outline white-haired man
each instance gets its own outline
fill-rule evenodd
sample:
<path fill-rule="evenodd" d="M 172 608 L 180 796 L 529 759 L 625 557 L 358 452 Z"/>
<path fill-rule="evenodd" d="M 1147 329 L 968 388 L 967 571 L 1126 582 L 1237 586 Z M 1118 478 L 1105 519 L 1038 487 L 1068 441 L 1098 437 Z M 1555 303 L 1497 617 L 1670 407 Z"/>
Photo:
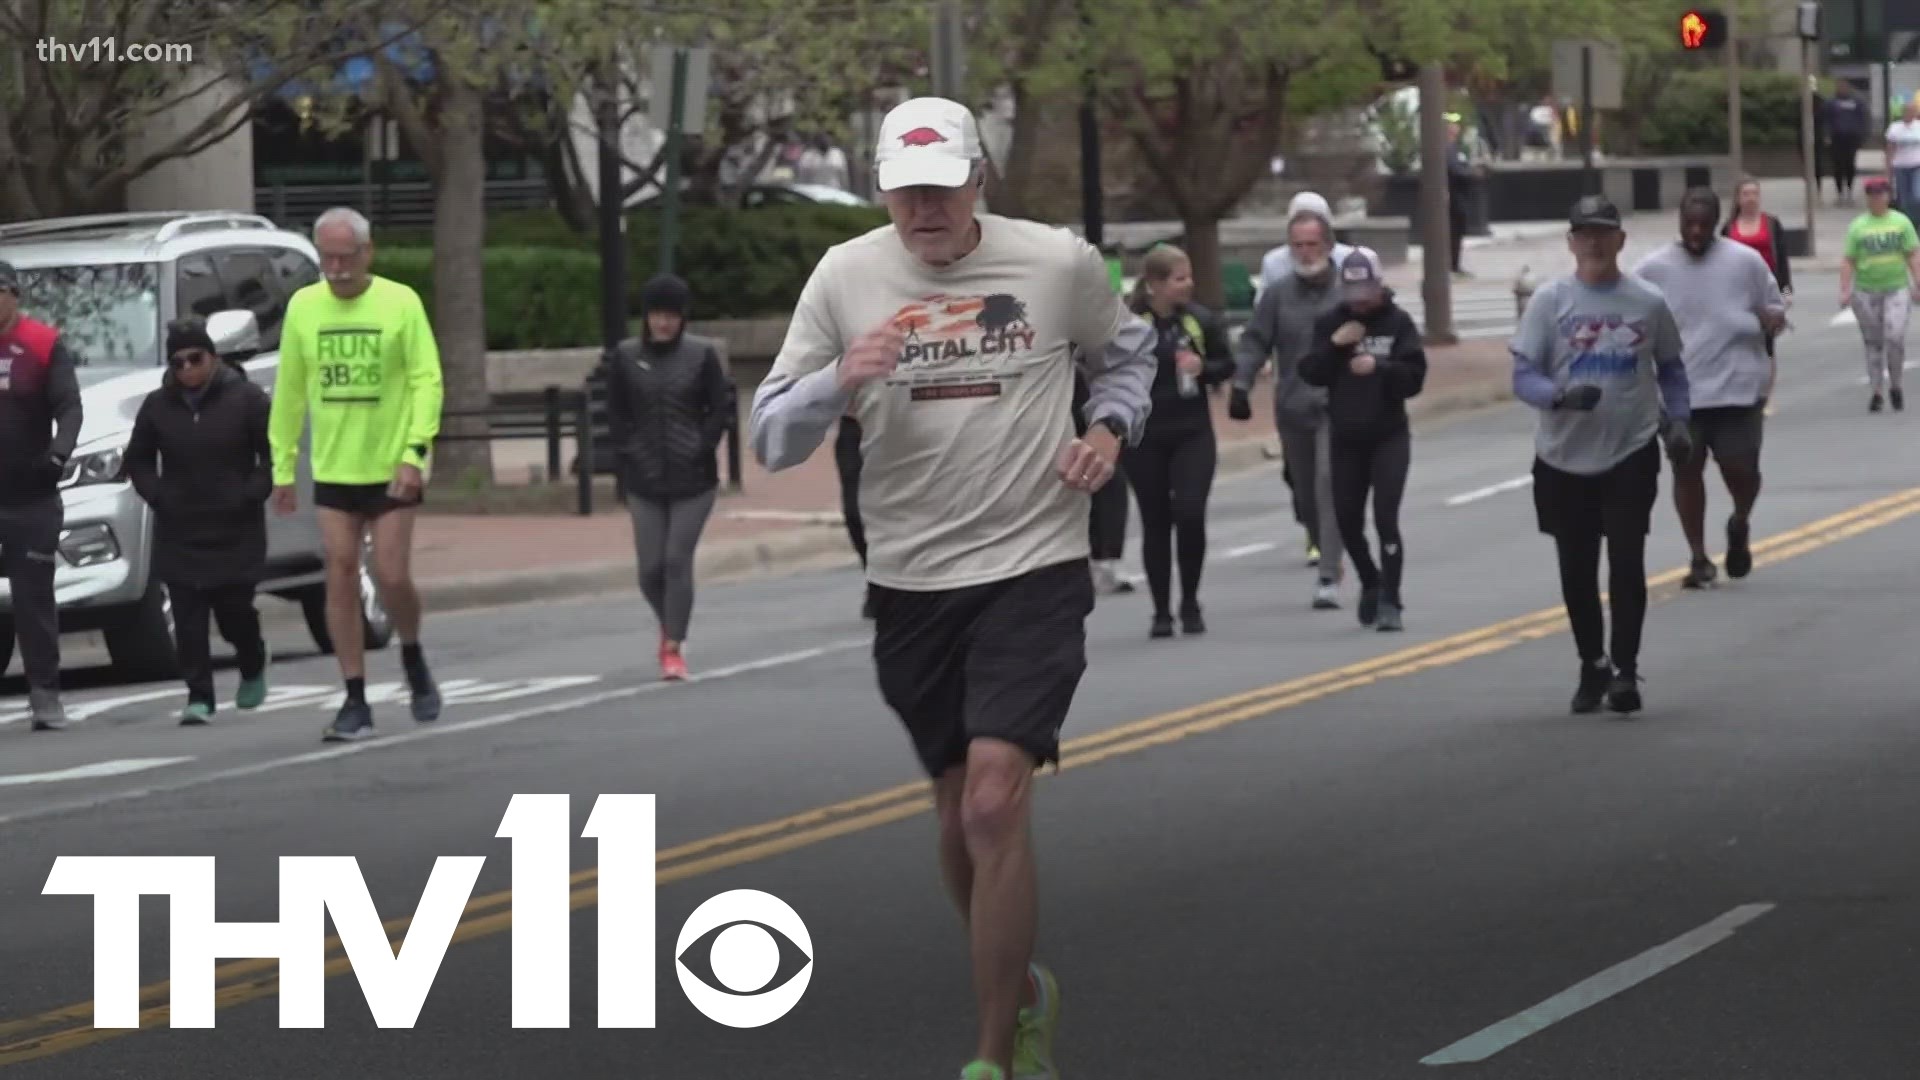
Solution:
<path fill-rule="evenodd" d="M 364 629 L 360 587 L 362 540 L 371 529 L 373 578 L 402 643 L 402 659 L 416 722 L 438 719 L 442 699 L 425 662 L 420 641 L 422 612 L 409 567 L 413 528 L 441 418 L 443 387 L 436 339 L 420 298 L 411 287 L 371 273 L 373 247 L 368 220 L 348 207 L 322 213 L 313 229 L 325 279 L 297 290 L 289 302 L 282 329 L 278 372 L 269 421 L 276 511 L 289 515 L 296 507 L 295 479 L 302 431 L 311 415 L 313 488 L 326 558 L 327 625 L 345 684 L 345 700 L 325 734 L 326 741 L 353 741 L 374 735 L 373 715 L 365 696 Z"/>
<path fill-rule="evenodd" d="M 963 1080 L 1057 1078 L 1050 1054 L 1059 998 L 1054 977 L 1033 960 L 1038 893 L 1029 821 L 1032 774 L 1059 755 L 1059 736 L 1086 666 L 1084 621 L 1095 600 L 1089 560 L 1089 494 L 1111 480 L 1122 443 L 1137 443 L 1150 409 L 1155 337 L 1114 292 L 1101 252 L 1064 229 L 977 212 L 985 164 L 976 119 L 963 104 L 922 97 L 897 106 L 880 126 L 876 178 L 893 223 L 829 249 L 804 287 L 781 351 L 756 396 L 749 425 L 755 454 L 772 471 L 803 463 L 850 408 L 864 434 L 860 501 L 868 545 L 867 573 L 875 598 L 875 660 L 882 697 L 902 721 L 935 788 L 942 874 L 970 934 L 979 1022 L 977 1052 Z M 1075 437 L 1073 348 L 1084 352 L 1086 435 Z"/>

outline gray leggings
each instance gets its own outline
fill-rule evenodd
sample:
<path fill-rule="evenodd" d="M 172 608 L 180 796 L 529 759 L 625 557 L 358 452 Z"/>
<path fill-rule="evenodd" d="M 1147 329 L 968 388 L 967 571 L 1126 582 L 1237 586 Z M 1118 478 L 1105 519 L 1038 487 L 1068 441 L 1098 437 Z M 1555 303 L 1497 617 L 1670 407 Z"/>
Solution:
<path fill-rule="evenodd" d="M 672 501 L 652 500 L 630 495 L 627 501 L 633 524 L 640 588 L 659 621 L 664 638 L 677 642 L 686 640 L 694 599 L 694 552 L 718 493 L 712 489 L 701 495 Z"/>

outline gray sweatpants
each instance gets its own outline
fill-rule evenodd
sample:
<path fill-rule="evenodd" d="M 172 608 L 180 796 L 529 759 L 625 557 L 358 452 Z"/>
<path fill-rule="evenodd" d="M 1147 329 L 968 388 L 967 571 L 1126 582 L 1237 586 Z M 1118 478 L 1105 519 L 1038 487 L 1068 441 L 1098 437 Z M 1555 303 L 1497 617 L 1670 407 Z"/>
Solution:
<path fill-rule="evenodd" d="M 1911 306 L 1907 290 L 1884 293 L 1867 292 L 1855 289 L 1851 304 L 1863 341 L 1867 370 L 1872 392 L 1878 394 L 1890 388 L 1902 388 L 1905 357 L 1905 339 Z"/>
<path fill-rule="evenodd" d="M 1284 456 L 1294 481 L 1293 496 L 1296 518 L 1307 530 L 1310 538 L 1320 549 L 1320 577 L 1329 583 L 1339 578 L 1344 551 L 1335 513 L 1332 490 L 1328 424 L 1324 421 L 1306 422 L 1290 417 L 1276 417 Z"/>
<path fill-rule="evenodd" d="M 629 495 L 628 506 L 633 524 L 640 588 L 660 624 L 664 638 L 676 642 L 686 641 L 694 600 L 694 551 L 716 500 L 717 490 L 710 490 L 702 495 L 671 501 L 652 500 Z"/>

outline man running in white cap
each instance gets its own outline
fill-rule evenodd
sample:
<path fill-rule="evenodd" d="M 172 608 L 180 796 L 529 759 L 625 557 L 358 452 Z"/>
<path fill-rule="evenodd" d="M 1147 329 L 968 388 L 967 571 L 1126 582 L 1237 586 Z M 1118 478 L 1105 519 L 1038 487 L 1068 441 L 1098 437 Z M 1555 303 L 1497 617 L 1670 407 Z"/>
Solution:
<path fill-rule="evenodd" d="M 804 286 L 778 358 L 756 395 L 748 427 L 755 455 L 772 472 L 801 465 L 849 411 L 863 432 L 860 496 L 875 614 L 874 655 L 881 695 L 904 724 L 935 790 L 942 874 L 970 935 L 979 1023 L 977 1052 L 962 1080 L 1056 1080 L 1051 1048 L 1059 1009 L 1058 983 L 1032 959 L 1037 921 L 1037 878 L 1029 825 L 1033 773 L 1058 758 L 1060 733 L 1086 665 L 1084 620 L 1095 602 L 1089 555 L 1089 494 L 1111 479 L 1122 443 L 1137 443 L 1150 408 L 1156 334 L 1122 305 L 1100 251 L 1065 229 L 977 212 L 986 164 L 976 120 L 964 104 L 922 97 L 897 106 L 880 125 L 876 177 L 893 224 L 830 248 Z M 1075 435 L 1074 346 L 1083 352 L 1086 435 Z"/>

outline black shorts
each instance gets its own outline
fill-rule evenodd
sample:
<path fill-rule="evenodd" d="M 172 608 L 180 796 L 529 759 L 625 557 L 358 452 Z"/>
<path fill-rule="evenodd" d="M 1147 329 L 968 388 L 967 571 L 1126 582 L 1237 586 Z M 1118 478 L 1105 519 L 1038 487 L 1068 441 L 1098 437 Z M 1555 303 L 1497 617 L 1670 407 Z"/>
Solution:
<path fill-rule="evenodd" d="M 1605 472 L 1587 476 L 1562 471 L 1536 458 L 1533 467 L 1533 495 L 1539 532 L 1551 536 L 1596 536 L 1610 533 L 1647 535 L 1651 529 L 1652 512 L 1658 498 L 1661 457 L 1660 444 L 1657 438 Z"/>
<path fill-rule="evenodd" d="M 933 778 L 966 761 L 971 740 L 984 737 L 1004 740 L 1025 749 L 1040 767 L 1059 760 L 1059 737 L 1086 666 L 1085 618 L 1093 609 L 1095 596 L 1088 561 L 1080 559 L 1035 570 L 1010 580 L 936 592 L 917 592 L 873 585 L 875 609 L 874 654 L 881 696 L 905 724 L 926 773 Z"/>
<path fill-rule="evenodd" d="M 1716 461 L 1758 468 L 1763 438 L 1765 407 L 1758 404 L 1751 406 L 1712 407 L 1693 410 L 1689 424 L 1693 450 L 1692 465 L 1703 466 L 1709 451 Z"/>
<path fill-rule="evenodd" d="M 389 495 L 389 484 L 350 484 L 324 483 L 316 481 L 314 485 L 314 501 L 316 506 L 364 517 L 376 517 L 393 510 L 418 507 L 424 499 L 424 490 L 411 502 L 402 502 Z"/>

